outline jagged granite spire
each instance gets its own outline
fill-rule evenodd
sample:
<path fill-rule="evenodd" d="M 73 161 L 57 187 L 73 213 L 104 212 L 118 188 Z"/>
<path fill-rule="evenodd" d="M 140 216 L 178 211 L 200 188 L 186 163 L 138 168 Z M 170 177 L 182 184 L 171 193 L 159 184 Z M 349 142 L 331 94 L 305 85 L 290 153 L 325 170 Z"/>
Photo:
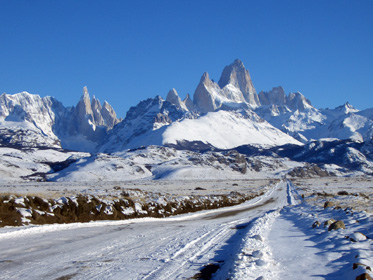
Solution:
<path fill-rule="evenodd" d="M 193 101 L 194 99 L 194 103 L 198 110 L 199 110 L 203 113 L 215 111 L 221 104 L 217 104 L 217 100 L 218 101 L 216 97 L 220 94 L 221 90 L 218 84 L 217 84 L 210 79 L 209 75 L 206 71 L 202 76 L 198 85 L 195 91 Z"/>
<path fill-rule="evenodd" d="M 185 105 L 189 111 L 193 111 L 195 110 L 193 102 L 188 92 L 186 96 L 186 97 L 183 102 L 184 102 Z"/>
<path fill-rule="evenodd" d="M 184 102 L 182 101 L 177 92 L 174 88 L 169 91 L 167 96 L 166 101 L 170 102 L 170 103 L 175 105 L 176 107 L 185 111 L 188 111 L 188 109 Z"/>
<path fill-rule="evenodd" d="M 241 91 L 246 102 L 253 106 L 260 106 L 260 102 L 257 94 L 252 82 L 249 72 L 245 67 L 242 61 L 237 58 L 233 63 L 225 67 L 223 71 L 220 79 L 218 83 L 221 89 L 230 84 L 237 88 Z"/>
<path fill-rule="evenodd" d="M 296 93 L 291 93 L 288 95 L 286 104 L 288 107 L 290 109 L 294 111 L 299 110 L 299 111 L 303 111 L 307 108 L 313 107 L 310 100 L 305 97 L 304 95 L 299 92 L 294 92 Z"/>
<path fill-rule="evenodd" d="M 99 101 L 94 95 L 91 102 L 89 93 L 87 87 L 83 87 L 83 94 L 79 101 L 77 105 L 73 110 L 71 116 L 71 122 L 69 134 L 74 135 L 83 135 L 87 139 L 95 141 L 103 136 L 106 132 L 108 130 L 112 129 L 115 124 L 119 122 L 113 109 L 109 104 L 104 104 L 103 107 Z"/>
<path fill-rule="evenodd" d="M 272 90 L 268 92 L 261 91 L 259 94 L 259 100 L 262 106 L 263 105 L 273 105 L 282 106 L 286 104 L 286 101 L 287 97 L 282 86 L 280 86 L 272 88 Z"/>
<path fill-rule="evenodd" d="M 100 126 L 104 125 L 104 121 L 101 114 L 102 108 L 100 101 L 94 96 L 92 97 L 91 106 L 94 118 L 94 120 L 95 124 Z"/>
<path fill-rule="evenodd" d="M 83 89 L 83 94 L 80 99 L 76 107 L 76 109 L 78 112 L 79 116 L 88 115 L 90 115 L 93 120 L 94 116 L 93 118 L 93 112 L 92 110 L 90 96 L 87 88 L 86 85 Z"/>

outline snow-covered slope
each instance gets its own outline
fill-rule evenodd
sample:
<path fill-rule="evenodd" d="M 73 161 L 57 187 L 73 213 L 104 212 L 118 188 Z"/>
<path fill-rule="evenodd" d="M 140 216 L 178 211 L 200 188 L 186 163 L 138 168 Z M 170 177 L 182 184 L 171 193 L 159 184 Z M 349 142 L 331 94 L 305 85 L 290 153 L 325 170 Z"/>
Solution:
<path fill-rule="evenodd" d="M 14 95 L 2 94 L 0 97 L 0 135 L 3 145 L 10 144 L 10 145 L 33 146 L 39 146 L 60 147 L 60 141 L 54 132 L 53 128 L 56 123 L 56 119 L 61 116 L 65 116 L 66 110 L 60 102 L 51 97 L 46 97 L 42 98 L 38 95 L 33 95 L 26 92 L 22 92 Z"/>
<path fill-rule="evenodd" d="M 277 87 L 268 92 L 262 92 L 259 94 L 260 100 L 264 105 L 256 108 L 255 112 L 274 126 L 288 134 L 303 142 L 318 139 L 327 138 L 350 139 L 361 142 L 371 139 L 373 134 L 372 130 L 373 122 L 372 109 L 361 111 L 354 108 L 351 104 L 347 103 L 334 109 L 318 109 L 312 106 L 310 102 L 300 93 L 292 93 L 286 96 L 282 87 Z"/>
<path fill-rule="evenodd" d="M 75 161 L 75 158 L 87 157 L 90 154 L 75 152 L 68 152 L 61 149 L 51 149 L 45 148 L 41 149 L 33 148 L 23 148 L 23 149 L 7 147 L 0 147 L 0 183 L 3 183 L 19 181 L 44 181 L 47 174 L 56 172 Z"/>
<path fill-rule="evenodd" d="M 229 149 L 238 146 L 248 144 L 267 146 L 271 146 L 282 145 L 287 143 L 300 144 L 297 140 L 277 129 L 261 118 L 254 112 L 250 109 L 224 110 L 219 110 L 205 114 L 186 111 L 185 107 L 173 104 L 158 97 L 141 102 L 138 106 L 131 108 L 127 114 L 126 119 L 113 130 L 108 140 L 102 147 L 101 151 L 106 152 L 111 152 L 151 145 L 177 144 L 178 142 L 189 141 L 189 142 L 198 141 L 223 149 Z"/>
<path fill-rule="evenodd" d="M 211 112 L 196 119 L 185 119 L 179 122 L 174 123 L 168 127 L 163 133 L 163 144 L 175 144 L 184 140 L 191 141 L 201 141 L 222 149 L 228 149 L 247 144 L 265 146 L 270 146 L 283 145 L 287 143 L 296 144 L 301 144 L 300 142 L 277 129 L 262 119 L 251 110 L 245 110 L 227 111 L 219 110 L 221 111 Z"/>

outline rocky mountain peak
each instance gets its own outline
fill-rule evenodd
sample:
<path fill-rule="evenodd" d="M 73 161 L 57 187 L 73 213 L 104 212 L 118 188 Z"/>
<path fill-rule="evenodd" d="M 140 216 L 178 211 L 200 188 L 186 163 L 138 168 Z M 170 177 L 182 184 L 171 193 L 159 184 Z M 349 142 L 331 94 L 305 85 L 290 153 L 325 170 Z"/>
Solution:
<path fill-rule="evenodd" d="M 346 104 L 337 107 L 336 109 L 340 111 L 341 111 L 346 114 L 358 112 L 359 110 L 353 107 L 355 106 L 352 105 L 348 102 L 344 103 Z"/>
<path fill-rule="evenodd" d="M 83 94 L 82 98 L 90 97 L 89 96 L 89 94 L 87 86 L 84 86 L 83 89 Z"/>
<path fill-rule="evenodd" d="M 283 88 L 280 86 L 272 88 L 272 90 L 268 92 L 261 91 L 259 94 L 259 98 L 261 105 L 278 105 L 282 106 L 285 105 L 286 101 L 286 95 Z"/>
<path fill-rule="evenodd" d="M 290 93 L 288 97 L 287 96 L 287 100 L 286 104 L 291 110 L 296 111 L 296 110 L 303 111 L 307 108 L 309 108 L 313 107 L 310 100 L 307 99 L 303 94 L 299 92 L 294 92 L 296 93 Z"/>
<path fill-rule="evenodd" d="M 253 106 L 259 106 L 260 104 L 258 96 L 252 82 L 251 77 L 249 71 L 245 67 L 242 61 L 236 59 L 233 63 L 225 67 L 218 83 L 221 89 L 229 85 L 231 85 L 237 88 L 241 91 L 246 102 Z"/>
<path fill-rule="evenodd" d="M 69 133 L 67 134 L 74 135 L 78 135 L 82 136 L 86 139 L 92 141 L 98 141 L 103 138 L 106 133 L 106 131 L 112 129 L 115 124 L 119 122 L 114 111 L 110 105 L 105 103 L 103 107 L 99 101 L 94 95 L 91 101 L 91 99 L 87 87 L 84 87 L 82 96 L 76 107 L 73 108 L 70 118 Z"/>
<path fill-rule="evenodd" d="M 92 110 L 90 96 L 87 88 L 86 85 L 83 89 L 83 94 L 80 99 L 80 100 L 77 105 L 76 108 L 77 111 L 80 116 L 86 115 L 90 115 L 93 116 L 93 112 Z"/>
<path fill-rule="evenodd" d="M 202 76 L 198 85 L 195 91 L 193 100 L 195 105 L 197 109 L 203 113 L 215 111 L 219 106 L 216 101 L 218 101 L 221 89 L 220 89 L 219 85 L 210 80 L 209 74 L 206 71 Z"/>
<path fill-rule="evenodd" d="M 207 83 L 211 82 L 210 77 L 208 73 L 209 72 L 204 72 L 200 80 L 200 83 Z"/>
<path fill-rule="evenodd" d="M 175 105 L 176 107 L 185 111 L 188 111 L 188 109 L 184 102 L 182 101 L 177 92 L 174 88 L 169 91 L 167 96 L 166 101 L 170 102 L 170 103 Z"/>
<path fill-rule="evenodd" d="M 116 113 L 110 104 L 106 101 L 105 100 L 101 110 L 101 114 L 104 121 L 104 125 L 109 129 L 113 128 L 114 126 L 122 120 L 118 119 Z"/>
<path fill-rule="evenodd" d="M 218 83 L 216 83 L 210 79 L 209 75 L 206 71 L 202 76 L 200 82 L 195 91 L 193 100 L 196 109 L 203 113 L 215 111 L 220 108 L 235 108 L 250 105 L 254 108 L 260 106 L 260 101 L 252 82 L 249 72 L 245 67 L 242 61 L 237 58 L 233 63 L 225 67 Z"/>
<path fill-rule="evenodd" d="M 243 63 L 240 59 L 235 59 L 233 63 L 233 65 L 239 68 L 245 69 L 245 67 Z"/>
<path fill-rule="evenodd" d="M 186 96 L 186 97 L 183 102 L 184 102 L 185 105 L 189 111 L 194 111 L 195 108 L 194 107 L 193 101 L 192 100 L 188 92 Z"/>
<path fill-rule="evenodd" d="M 92 110 L 96 111 L 94 110 L 96 110 L 100 111 L 102 107 L 100 101 L 93 95 L 91 102 L 91 106 Z"/>
<path fill-rule="evenodd" d="M 182 102 L 177 92 L 173 87 L 168 93 L 166 98 L 166 102 L 167 101 L 175 105 L 179 105 Z"/>
<path fill-rule="evenodd" d="M 94 96 L 92 97 L 91 106 L 92 110 L 94 118 L 93 118 L 96 124 L 97 125 L 101 126 L 104 125 L 104 121 L 101 114 L 102 108 L 100 101 Z"/>

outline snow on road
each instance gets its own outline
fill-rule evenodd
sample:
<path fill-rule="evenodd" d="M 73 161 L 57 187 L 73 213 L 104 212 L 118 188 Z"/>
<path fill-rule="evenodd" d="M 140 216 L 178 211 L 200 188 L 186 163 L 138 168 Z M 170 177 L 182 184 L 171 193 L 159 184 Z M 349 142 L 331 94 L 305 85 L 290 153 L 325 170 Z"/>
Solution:
<path fill-rule="evenodd" d="M 30 226 L 0 229 L 0 259 L 1 279 L 185 279 L 195 276 L 206 264 L 214 264 L 220 267 L 212 279 L 261 279 L 274 277 L 278 279 L 296 279 L 300 276 L 304 279 L 315 277 L 320 279 L 329 274 L 336 275 L 343 270 L 349 257 L 330 249 L 333 244 L 339 249 L 348 250 L 352 246 L 356 247 L 354 253 L 360 251 L 360 257 L 355 260 L 365 263 L 372 257 L 371 240 L 367 240 L 351 245 L 351 241 L 343 241 L 344 235 L 334 243 L 332 242 L 342 234 L 335 232 L 329 233 L 321 228 L 311 229 L 310 222 L 319 217 L 329 216 L 327 210 L 315 216 L 315 209 L 303 204 L 288 206 L 297 203 L 294 187 L 288 182 L 280 182 L 263 196 L 237 206 L 161 219 L 148 218 L 122 221 L 98 222 L 61 225 Z"/>
<path fill-rule="evenodd" d="M 194 276 L 204 264 L 217 260 L 222 261 L 231 257 L 230 249 L 233 245 L 226 242 L 243 230 L 238 226 L 274 208 L 279 208 L 287 204 L 286 191 L 286 184 L 280 184 L 262 197 L 238 206 L 163 219 L 142 219 L 125 221 L 62 225 L 30 226 L 22 228 L 8 228 L 0 230 L 0 265 L 3 279 L 20 279 L 24 278 L 33 279 L 67 277 L 85 279 L 173 279 Z"/>

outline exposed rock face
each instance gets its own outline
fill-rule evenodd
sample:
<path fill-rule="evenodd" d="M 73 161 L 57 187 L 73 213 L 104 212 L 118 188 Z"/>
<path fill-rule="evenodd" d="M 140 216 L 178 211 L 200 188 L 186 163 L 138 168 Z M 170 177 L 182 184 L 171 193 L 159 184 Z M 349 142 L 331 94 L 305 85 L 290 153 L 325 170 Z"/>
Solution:
<path fill-rule="evenodd" d="M 70 133 L 73 134 L 78 133 L 87 136 L 88 138 L 92 138 L 93 134 L 96 129 L 96 125 L 94 115 L 92 110 L 90 97 L 88 92 L 87 87 L 84 87 L 82 96 L 76 107 L 73 110 L 71 122 L 71 128 Z M 97 106 L 97 102 L 95 105 Z"/>
<path fill-rule="evenodd" d="M 194 111 L 195 109 L 193 102 L 189 94 L 187 94 L 185 99 L 184 102 L 185 105 L 189 111 Z"/>
<path fill-rule="evenodd" d="M 174 88 L 173 89 L 169 91 L 167 96 L 166 101 L 170 102 L 170 103 L 175 105 L 178 108 L 185 111 L 189 111 L 184 101 L 182 101 L 177 92 Z"/>
<path fill-rule="evenodd" d="M 206 71 L 201 78 L 200 82 L 197 87 L 194 94 L 194 103 L 199 110 L 203 113 L 210 112 L 214 111 L 221 106 L 221 90 L 219 85 L 210 80 L 209 74 Z"/>
<path fill-rule="evenodd" d="M 228 109 L 237 108 L 239 104 L 247 104 L 253 108 L 259 108 L 258 113 L 262 115 L 276 116 L 288 113 L 296 110 L 303 111 L 309 108 L 313 108 L 310 101 L 299 92 L 291 93 L 287 96 L 281 86 L 276 87 L 267 93 L 263 91 L 257 94 L 252 82 L 249 72 L 241 61 L 237 59 L 231 64 L 225 67 L 218 84 L 212 81 L 207 73 L 204 73 L 194 93 L 194 103 L 197 109 L 202 113 L 211 112 L 221 108 Z M 262 105 L 272 106 L 264 109 L 261 108 Z M 173 102 L 177 103 L 181 101 L 175 101 Z"/>
<path fill-rule="evenodd" d="M 197 110 L 202 113 L 211 112 L 220 109 L 228 110 L 240 108 L 248 108 L 249 106 L 254 107 L 260 106 L 259 98 L 255 90 L 249 73 L 240 60 L 235 60 L 232 64 L 224 68 L 224 69 L 218 84 L 212 81 L 207 73 L 204 73 L 194 93 L 194 104 Z"/>
<path fill-rule="evenodd" d="M 355 113 L 359 111 L 360 110 L 358 110 L 352 106 L 349 102 L 344 103 L 346 104 L 336 107 L 335 109 L 340 111 L 344 113 L 344 114 Z"/>
<path fill-rule="evenodd" d="M 122 120 L 120 119 L 118 119 L 116 113 L 110 104 L 106 101 L 104 101 L 103 108 L 102 106 L 101 113 L 104 123 L 104 125 L 108 127 L 108 129 L 111 129 Z"/>
<path fill-rule="evenodd" d="M 313 108 L 310 101 L 304 97 L 301 93 L 297 92 L 295 93 L 291 93 L 287 96 L 284 91 L 284 89 L 280 86 L 274 87 L 271 91 L 267 92 L 261 91 L 259 94 L 259 98 L 261 105 L 271 105 L 275 106 L 278 111 L 281 106 L 286 106 L 292 111 L 297 111 L 295 110 L 303 111 L 307 108 Z"/>
<path fill-rule="evenodd" d="M 286 103 L 289 108 L 294 111 L 299 110 L 299 111 L 303 111 L 307 108 L 313 107 L 312 106 L 310 100 L 306 99 L 300 92 L 295 92 L 297 93 L 290 93 L 287 99 L 287 101 Z"/>
<path fill-rule="evenodd" d="M 103 126 L 107 127 L 108 130 L 112 129 L 114 125 L 118 123 L 120 121 L 117 117 L 115 112 L 111 105 L 106 101 L 105 100 L 103 105 L 101 105 L 100 101 L 93 96 L 91 104 L 91 106 L 93 113 L 93 119 L 96 126 Z"/>
<path fill-rule="evenodd" d="M 100 102 L 94 95 L 91 102 L 87 87 L 84 87 L 82 96 L 76 107 L 73 110 L 71 121 L 71 126 L 70 134 L 79 134 L 87 138 L 87 139 L 96 141 L 103 136 L 103 133 L 108 130 L 112 129 L 114 125 L 121 121 L 117 119 L 116 114 L 112 107 L 105 101 L 104 106 L 102 106 Z"/>
<path fill-rule="evenodd" d="M 276 87 L 274 87 L 271 91 L 267 92 L 261 91 L 259 94 L 259 98 L 261 105 L 285 105 L 286 103 L 286 95 L 283 88 L 280 86 Z"/>
<path fill-rule="evenodd" d="M 101 104 L 98 99 L 94 98 L 96 97 L 94 96 L 93 95 L 91 103 L 91 107 L 93 114 L 93 118 L 96 124 L 100 126 L 105 124 L 101 114 L 102 108 Z"/>
<path fill-rule="evenodd" d="M 229 85 L 231 85 L 235 87 L 240 90 L 242 94 L 245 101 L 251 105 L 255 107 L 260 106 L 260 102 L 257 94 L 252 82 L 249 72 L 245 67 L 242 61 L 236 59 L 233 63 L 225 67 L 223 71 L 220 79 L 218 83 L 221 89 Z"/>

